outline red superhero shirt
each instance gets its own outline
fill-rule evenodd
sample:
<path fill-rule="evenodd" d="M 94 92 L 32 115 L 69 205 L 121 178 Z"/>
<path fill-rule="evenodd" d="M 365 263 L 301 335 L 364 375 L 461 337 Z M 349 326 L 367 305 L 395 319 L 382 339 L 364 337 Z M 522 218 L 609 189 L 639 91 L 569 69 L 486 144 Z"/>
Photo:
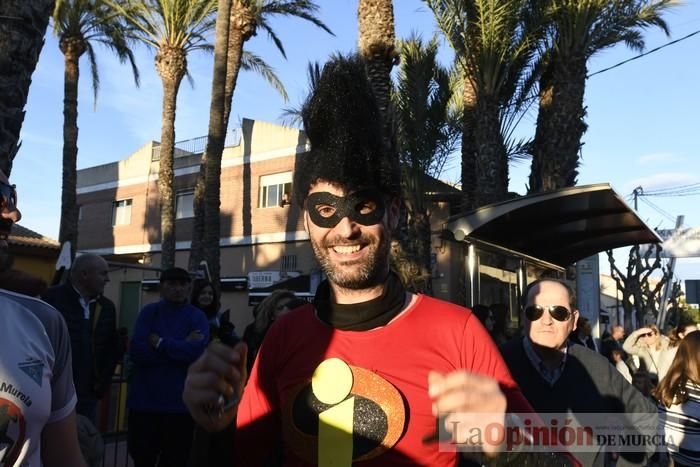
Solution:
<path fill-rule="evenodd" d="M 364 466 L 410 465 L 455 466 L 457 458 L 455 452 L 439 452 L 437 443 L 423 441 L 436 432 L 436 419 L 432 413 L 427 384 L 429 370 L 445 373 L 460 369 L 493 377 L 498 380 L 508 399 L 508 411 L 531 412 L 531 408 L 514 382 L 496 347 L 476 317 L 463 307 L 420 295 L 412 306 L 387 326 L 369 331 L 342 331 L 334 329 L 318 320 L 311 305 L 300 308 L 282 318 L 270 329 L 255 362 L 238 411 L 236 450 L 241 465 L 250 466 L 261 465 L 282 437 L 285 448 L 285 466 L 314 466 L 325 458 L 351 458 L 336 465 L 350 465 L 350 459 Z"/>

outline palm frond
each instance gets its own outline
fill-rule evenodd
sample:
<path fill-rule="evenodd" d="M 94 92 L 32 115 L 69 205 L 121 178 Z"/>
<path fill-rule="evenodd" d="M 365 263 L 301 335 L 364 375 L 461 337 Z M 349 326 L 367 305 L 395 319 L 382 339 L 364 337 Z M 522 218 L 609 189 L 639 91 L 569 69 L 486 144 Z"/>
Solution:
<path fill-rule="evenodd" d="M 445 164 L 446 159 L 452 154 L 461 125 L 453 123 L 450 111 L 454 90 L 452 86 L 452 71 L 444 68 L 437 61 L 438 42 L 436 36 L 425 42 L 414 32 L 409 38 L 398 42 L 401 60 L 396 77 L 395 90 L 392 95 L 398 134 L 400 158 L 416 192 L 420 192 L 420 173 L 437 177 Z"/>
<path fill-rule="evenodd" d="M 100 82 L 97 64 L 96 53 L 95 55 L 94 49 L 89 42 L 86 44 L 86 48 L 88 59 L 90 66 L 91 77 L 93 93 L 93 110 L 97 109 L 96 108 L 97 98 L 99 87 Z"/>
<path fill-rule="evenodd" d="M 274 69 L 270 66 L 260 57 L 248 51 L 244 50 L 241 59 L 241 68 L 248 71 L 252 71 L 260 75 L 281 95 L 282 99 L 286 102 L 288 101 L 288 95 L 283 84 L 274 71 Z"/>
<path fill-rule="evenodd" d="M 297 106 L 284 108 L 279 118 L 283 125 L 290 126 L 298 128 L 302 128 L 303 122 L 301 113 L 303 104 L 303 102 Z M 310 91 L 316 88 L 321 75 L 322 67 L 319 62 L 309 62 L 307 66 L 307 74 L 309 85 Z M 310 95 L 312 91 L 309 92 Z"/>
<path fill-rule="evenodd" d="M 97 55 L 92 43 L 99 43 L 116 54 L 123 64 L 126 60 L 130 63 L 135 82 L 139 86 L 139 73 L 127 38 L 130 32 L 130 27 L 117 12 L 102 0 L 64 0 L 56 4 L 53 14 L 54 32 L 59 37 L 82 41 L 88 56 L 93 92 L 93 105 L 96 105 L 97 95 L 99 88 L 99 76 L 97 64 Z"/>

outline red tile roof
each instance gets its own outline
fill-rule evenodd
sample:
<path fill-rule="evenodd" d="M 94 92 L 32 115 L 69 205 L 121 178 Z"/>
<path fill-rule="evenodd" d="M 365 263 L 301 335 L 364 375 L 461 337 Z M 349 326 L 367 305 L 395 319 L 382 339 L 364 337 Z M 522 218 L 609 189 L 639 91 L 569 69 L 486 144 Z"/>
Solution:
<path fill-rule="evenodd" d="M 8 239 L 8 243 L 11 245 L 18 245 L 45 248 L 58 250 L 60 249 L 60 245 L 58 241 L 42 235 L 18 224 L 14 224 L 12 228 L 11 233 Z"/>

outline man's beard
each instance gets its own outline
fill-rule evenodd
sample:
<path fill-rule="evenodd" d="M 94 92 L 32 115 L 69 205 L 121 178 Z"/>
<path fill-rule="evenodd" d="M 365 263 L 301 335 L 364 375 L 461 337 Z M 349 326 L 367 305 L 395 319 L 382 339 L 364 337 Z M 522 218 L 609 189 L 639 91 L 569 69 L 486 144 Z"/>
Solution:
<path fill-rule="evenodd" d="M 343 241 L 335 242 L 328 240 L 318 244 L 311 238 L 311 244 L 318 262 L 331 283 L 343 288 L 353 290 L 359 290 L 375 286 L 383 281 L 388 271 L 388 257 L 390 250 L 390 243 L 387 236 L 382 236 L 380 242 L 376 243 L 373 238 L 364 235 L 357 239 L 369 251 L 358 270 L 359 261 L 342 261 L 334 263 L 329 257 L 328 250 L 331 246 L 344 245 Z"/>

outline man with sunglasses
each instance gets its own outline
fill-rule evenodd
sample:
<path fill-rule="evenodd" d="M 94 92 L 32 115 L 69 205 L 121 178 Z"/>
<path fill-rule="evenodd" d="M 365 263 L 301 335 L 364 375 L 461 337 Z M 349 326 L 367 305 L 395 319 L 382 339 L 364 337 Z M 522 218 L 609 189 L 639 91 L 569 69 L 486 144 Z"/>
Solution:
<path fill-rule="evenodd" d="M 274 322 L 264 340 L 246 385 L 245 344 L 230 348 L 214 342 L 190 368 L 183 397 L 197 423 L 211 431 L 220 430 L 236 418 L 237 430 L 235 447 L 239 465 L 260 466 L 276 451 L 269 446 L 284 445 L 285 465 L 301 466 L 320 465 L 404 466 L 413 465 L 456 466 L 458 453 L 442 449 L 436 429 L 440 414 L 446 414 L 450 422 L 441 432 L 465 440 L 462 429 L 484 430 L 490 423 L 503 427 L 506 408 L 512 411 L 532 411 L 510 376 L 496 348 L 478 319 L 464 308 L 428 297 L 407 292 L 389 264 L 390 236 L 397 225 L 400 206 L 399 170 L 385 151 L 378 112 L 362 61 L 338 56 L 326 65 L 302 111 L 305 129 L 311 143 L 311 151 L 296 160 L 293 183 L 295 204 L 302 208 L 303 222 L 316 258 L 328 278 L 318 287 L 314 302 L 298 308 Z M 501 449 L 500 440 L 481 446 L 490 455 Z"/>
<path fill-rule="evenodd" d="M 584 346 L 569 342 L 568 335 L 576 329 L 579 312 L 576 308 L 576 297 L 572 288 L 565 282 L 554 279 L 541 279 L 530 284 L 524 292 L 521 303 L 523 310 L 524 334 L 523 339 L 510 341 L 500 349 L 513 376 L 533 408 L 547 420 L 545 413 L 571 414 L 594 413 L 598 414 L 613 413 L 648 414 L 655 418 L 656 410 L 652 403 L 628 383 L 606 358 Z M 586 452 L 572 448 L 572 454 L 585 466 L 603 466 L 605 461 L 604 451 Z M 623 452 L 616 465 L 645 465 L 645 454 L 636 452 Z M 654 446 L 644 446 L 648 453 L 653 452 Z"/>
<path fill-rule="evenodd" d="M 2 416 L 0 423 L 3 434 L 0 444 L 0 465 L 42 465 L 48 467 L 85 466 L 78 443 L 75 410 L 76 398 L 72 380 L 71 351 L 67 328 L 59 313 L 49 305 L 32 297 L 7 290 L 8 276 L 0 275 L 0 412 Z M 16 204 L 17 200 L 15 188 L 9 181 L 4 172 L 0 170 L 0 272 L 7 272 L 12 264 L 11 256 L 7 250 L 7 241 L 13 224 L 22 218 Z"/>

